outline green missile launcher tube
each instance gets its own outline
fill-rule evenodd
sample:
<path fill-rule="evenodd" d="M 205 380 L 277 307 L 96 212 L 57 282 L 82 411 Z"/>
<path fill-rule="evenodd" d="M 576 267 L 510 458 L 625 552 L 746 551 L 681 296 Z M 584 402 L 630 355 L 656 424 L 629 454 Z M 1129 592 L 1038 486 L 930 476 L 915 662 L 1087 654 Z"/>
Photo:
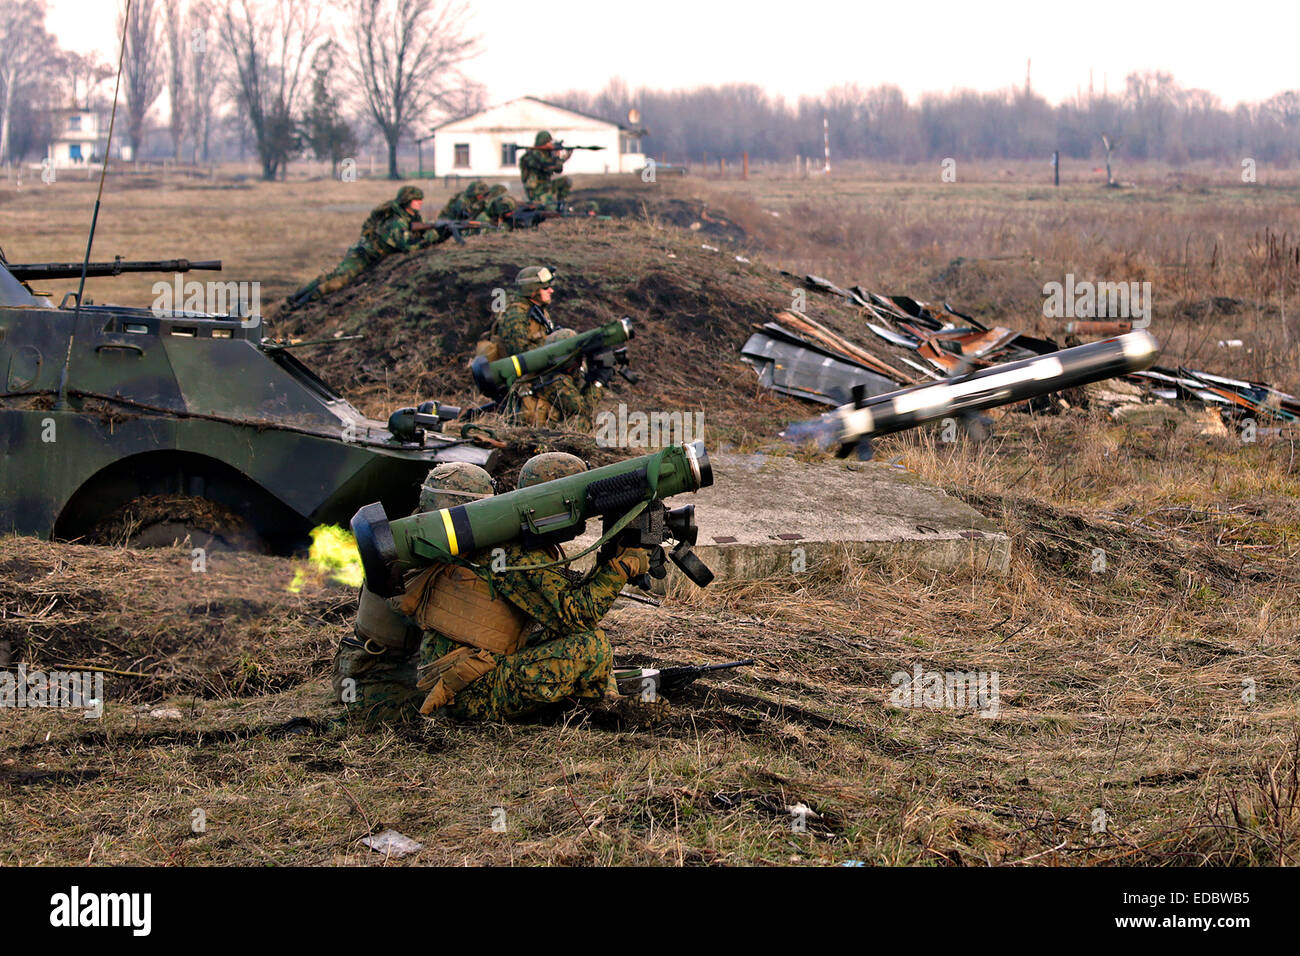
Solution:
<path fill-rule="evenodd" d="M 387 598 L 402 592 L 403 573 L 410 568 L 457 560 L 520 538 L 530 547 L 567 541 L 583 533 L 587 519 L 605 517 L 607 530 L 641 505 L 642 514 L 649 513 L 637 544 L 651 544 L 645 533 L 653 526 L 661 542 L 666 535 L 682 542 L 670 556 L 696 582 L 712 577 L 689 550 L 694 541 L 693 516 L 666 511 L 661 500 L 713 484 L 712 469 L 702 440 L 685 445 L 671 445 L 658 452 L 515 491 L 390 522 L 380 502 L 360 508 L 351 522 L 369 589 Z"/>
<path fill-rule="evenodd" d="M 557 370 L 572 362 L 580 355 L 592 355 L 613 350 L 634 337 L 632 319 L 625 317 L 573 337 L 546 344 L 541 347 L 490 362 L 483 356 L 476 357 L 470 365 L 474 380 L 482 393 L 496 400 L 502 399 L 517 380 L 527 377 L 541 377 Z"/>

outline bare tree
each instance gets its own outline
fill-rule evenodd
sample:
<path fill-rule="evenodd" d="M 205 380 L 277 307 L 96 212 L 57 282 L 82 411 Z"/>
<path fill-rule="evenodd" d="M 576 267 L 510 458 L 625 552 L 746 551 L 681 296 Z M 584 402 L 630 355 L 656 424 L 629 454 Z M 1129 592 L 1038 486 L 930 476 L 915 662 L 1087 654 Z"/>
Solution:
<path fill-rule="evenodd" d="M 15 101 L 21 98 L 23 88 L 29 85 L 40 71 L 54 62 L 57 52 L 55 41 L 46 31 L 44 25 L 46 10 L 44 0 L 0 0 L 0 115 L 0 160 L 9 160 L 12 144 L 12 129 Z"/>
<path fill-rule="evenodd" d="M 222 78 L 222 65 L 218 51 L 212 45 L 213 10 L 205 0 L 191 3 L 187 11 L 186 24 L 189 51 L 187 80 L 188 94 L 186 105 L 187 133 L 193 144 L 193 162 L 208 161 L 216 93 Z"/>
<path fill-rule="evenodd" d="M 126 42 L 123 65 L 123 77 L 127 116 L 127 137 L 131 144 L 133 157 L 138 161 L 145 134 L 145 125 L 152 107 L 163 88 L 163 71 L 159 56 L 161 51 L 161 32 L 159 28 L 159 11 L 153 0 L 131 0 L 128 20 L 124 11 L 119 14 L 119 30 L 125 29 Z"/>
<path fill-rule="evenodd" d="M 399 179 L 397 156 L 399 141 L 435 107 L 448 108 L 467 84 L 458 67 L 478 52 L 478 38 L 465 35 L 464 21 L 469 7 L 461 0 L 350 0 L 352 21 L 352 72 L 362 91 L 370 117 L 388 144 L 388 178 Z"/>
<path fill-rule="evenodd" d="M 321 6 L 318 0 L 228 0 L 219 18 L 219 28 L 222 40 L 233 62 L 235 88 L 239 103 L 253 131 L 262 168 L 263 179 L 274 180 L 283 170 L 297 146 L 296 117 L 303 77 L 321 33 Z"/>
<path fill-rule="evenodd" d="M 94 53 L 87 54 L 65 53 L 63 57 L 65 75 L 70 87 L 69 104 L 74 108 L 79 108 L 88 110 L 96 108 L 99 90 L 105 81 L 113 77 L 114 68 Z"/>
<path fill-rule="evenodd" d="M 185 12 L 182 0 L 164 0 L 163 21 L 163 31 L 166 43 L 167 65 L 167 85 L 170 108 L 169 127 L 173 143 L 173 159 L 180 163 L 182 153 L 184 132 L 186 127 L 185 118 L 186 105 L 185 90 L 187 76 L 186 61 L 188 46 L 185 30 Z"/>

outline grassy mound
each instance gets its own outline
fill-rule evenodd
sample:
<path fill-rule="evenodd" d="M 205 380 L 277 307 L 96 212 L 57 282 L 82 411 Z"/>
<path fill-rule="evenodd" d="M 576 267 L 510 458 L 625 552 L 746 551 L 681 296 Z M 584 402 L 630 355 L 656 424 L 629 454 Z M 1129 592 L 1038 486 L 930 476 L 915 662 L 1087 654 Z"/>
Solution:
<path fill-rule="evenodd" d="M 485 399 L 476 393 L 467 368 L 477 342 L 491 324 L 493 300 L 513 288 L 513 276 L 526 264 L 549 264 L 560 276 L 551 315 L 558 322 L 581 331 L 629 315 L 636 325 L 629 351 L 634 372 L 642 379 L 635 387 L 618 380 L 602 408 L 626 402 L 630 409 L 705 412 L 707 429 L 738 439 L 772 436 L 789 421 L 811 416 L 811 406 L 761 390 L 753 370 L 740 360 L 739 350 L 754 328 L 791 305 L 793 281 L 741 246 L 669 224 L 652 212 L 627 219 L 551 221 L 533 231 L 475 236 L 462 245 L 448 244 L 385 260 L 351 287 L 289 315 L 270 332 L 306 339 L 359 335 L 363 338 L 304 349 L 306 360 L 361 408 L 378 416 L 396 405 L 433 398 L 475 405 Z M 864 342 L 871 336 L 853 310 L 828 297 L 807 293 L 807 314 L 850 337 Z"/>

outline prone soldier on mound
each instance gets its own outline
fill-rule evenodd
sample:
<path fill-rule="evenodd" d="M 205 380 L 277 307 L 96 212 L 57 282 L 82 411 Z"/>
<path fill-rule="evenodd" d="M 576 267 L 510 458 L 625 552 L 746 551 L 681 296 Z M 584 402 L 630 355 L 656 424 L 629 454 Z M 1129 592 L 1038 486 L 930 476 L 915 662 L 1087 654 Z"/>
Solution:
<path fill-rule="evenodd" d="M 610 557 L 602 557 L 590 574 L 583 579 L 554 564 L 565 558 L 559 545 L 533 551 L 515 542 L 488 559 L 490 584 L 471 570 L 447 565 L 430 567 L 409 583 L 401 607 L 417 620 L 429 626 L 420 645 L 420 689 L 429 691 L 419 710 L 427 715 L 440 711 L 460 720 L 508 720 L 528 717 L 549 706 L 573 698 L 635 708 L 639 702 L 621 699 L 612 674 L 613 654 L 609 640 L 599 625 L 625 584 L 649 570 L 649 553 L 642 549 L 622 549 Z M 520 489 L 586 471 L 586 465 L 573 454 L 547 453 L 532 457 L 521 469 L 518 484 Z M 667 708 L 664 701 L 652 705 L 658 714 Z M 481 553 L 472 562 L 483 565 Z"/>
<path fill-rule="evenodd" d="M 348 250 L 343 260 L 335 269 L 316 278 L 289 297 L 288 308 L 293 309 L 344 288 L 387 255 L 409 251 L 428 242 L 411 227 L 421 221 L 420 213 L 424 194 L 418 187 L 404 186 L 398 192 L 395 199 L 381 204 L 373 209 L 363 226 L 360 239 Z"/>
<path fill-rule="evenodd" d="M 556 150 L 553 138 L 549 131 L 543 130 L 536 134 L 534 148 L 525 150 L 519 161 L 522 182 L 526 197 L 530 202 L 565 204 L 573 183 L 568 177 L 561 175 L 565 163 L 572 154 L 571 150 L 564 149 Z"/>
<path fill-rule="evenodd" d="M 473 180 L 464 191 L 452 197 L 439 213 L 435 221 L 445 220 L 450 222 L 485 221 L 484 212 L 492 193 L 484 180 Z M 453 236 L 453 230 L 445 225 L 434 230 L 436 236 L 430 242 L 442 242 Z M 461 230 L 462 234 L 478 231 L 469 227 Z"/>
<path fill-rule="evenodd" d="M 513 224 L 512 218 L 519 205 L 517 201 L 509 195 L 506 186 L 499 184 L 492 187 L 488 195 L 488 200 L 481 217 L 494 225 Z"/>

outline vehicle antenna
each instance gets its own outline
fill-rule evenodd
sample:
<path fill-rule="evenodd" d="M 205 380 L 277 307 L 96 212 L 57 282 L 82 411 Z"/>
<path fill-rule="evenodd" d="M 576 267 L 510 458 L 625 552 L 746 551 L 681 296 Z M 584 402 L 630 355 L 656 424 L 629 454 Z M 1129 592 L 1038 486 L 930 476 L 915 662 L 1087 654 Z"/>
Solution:
<path fill-rule="evenodd" d="M 68 375 L 74 340 L 83 300 L 84 289 L 102 197 L 109 160 L 119 94 L 127 32 L 129 25 L 132 0 L 126 0 L 110 124 L 101 170 L 101 174 L 83 261 L 72 324 L 65 361 L 60 376 L 58 396 L 54 406 L 55 410 L 68 409 L 67 397 Z"/>

